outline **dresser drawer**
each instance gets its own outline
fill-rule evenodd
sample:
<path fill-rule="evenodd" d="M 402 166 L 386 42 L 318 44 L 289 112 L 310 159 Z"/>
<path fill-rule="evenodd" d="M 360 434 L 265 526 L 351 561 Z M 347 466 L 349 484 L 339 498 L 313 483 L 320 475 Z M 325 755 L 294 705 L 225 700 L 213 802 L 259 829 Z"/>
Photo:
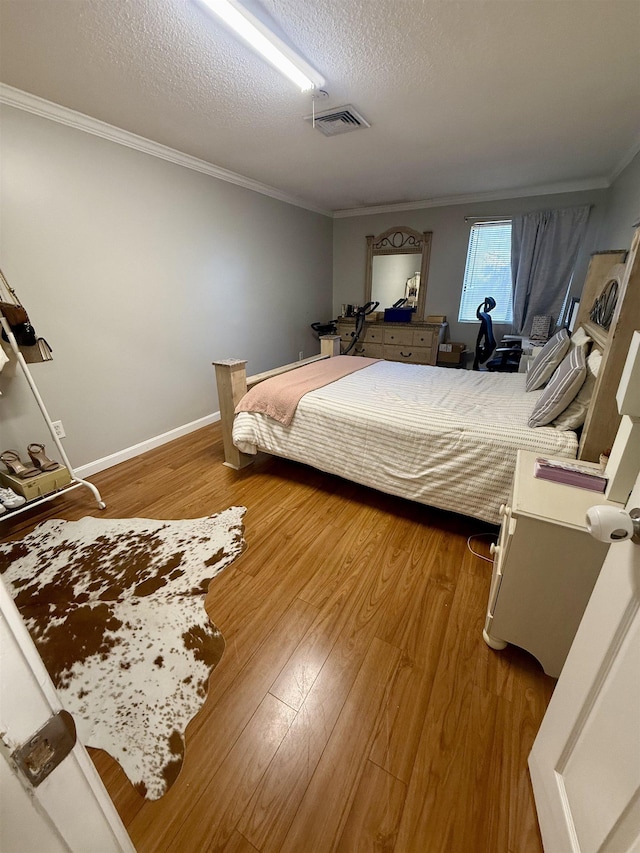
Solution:
<path fill-rule="evenodd" d="M 383 341 L 383 329 L 376 325 L 366 323 L 361 341 L 362 339 L 367 343 L 377 343 L 381 344 Z"/>
<path fill-rule="evenodd" d="M 357 356 L 382 359 L 383 357 L 383 348 L 382 344 L 372 344 L 368 342 L 364 342 L 360 341 L 355 345 L 350 354 Z"/>
<path fill-rule="evenodd" d="M 413 355 L 411 361 L 417 364 L 431 365 L 435 364 L 435 358 L 436 350 L 426 347 L 413 347 Z"/>
<path fill-rule="evenodd" d="M 348 345 L 351 341 L 353 337 L 355 329 L 354 325 L 347 325 L 339 324 L 337 327 L 337 332 L 340 336 L 341 341 L 344 349 L 344 345 Z"/>
<path fill-rule="evenodd" d="M 411 347 L 413 343 L 414 330 L 410 328 L 388 327 L 383 329 L 383 341 L 385 345 L 388 344 L 406 346 Z"/>
<path fill-rule="evenodd" d="M 419 364 L 431 364 L 431 350 L 425 347 L 399 346 L 389 345 L 385 344 L 383 348 L 383 358 L 387 360 Z"/>
<path fill-rule="evenodd" d="M 434 333 L 432 329 L 423 330 L 413 330 L 412 346 L 432 347 L 434 342 Z"/>

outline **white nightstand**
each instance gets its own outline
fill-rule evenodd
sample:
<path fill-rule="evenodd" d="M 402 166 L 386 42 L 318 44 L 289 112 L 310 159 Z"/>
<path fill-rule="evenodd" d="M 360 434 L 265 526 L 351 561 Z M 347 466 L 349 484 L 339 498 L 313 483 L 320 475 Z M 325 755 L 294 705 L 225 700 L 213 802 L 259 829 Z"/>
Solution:
<path fill-rule="evenodd" d="M 509 504 L 501 506 L 502 521 L 498 541 L 492 548 L 494 563 L 484 635 L 485 640 L 493 649 L 501 649 L 511 643 L 529 651 L 539 660 L 547 674 L 558 678 L 609 546 L 594 539 L 586 532 L 585 515 L 588 508 L 598 504 L 623 506 L 605 499 L 604 494 L 535 478 L 534 473 L 535 459 L 545 454 L 519 450 Z M 596 470 L 600 466 L 579 462 Z"/>

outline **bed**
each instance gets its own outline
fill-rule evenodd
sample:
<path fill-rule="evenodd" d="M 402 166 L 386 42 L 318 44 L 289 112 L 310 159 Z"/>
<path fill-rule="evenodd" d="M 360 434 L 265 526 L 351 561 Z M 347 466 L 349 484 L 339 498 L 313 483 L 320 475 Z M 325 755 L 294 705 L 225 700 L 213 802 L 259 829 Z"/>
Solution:
<path fill-rule="evenodd" d="M 289 427 L 267 415 L 243 411 L 236 415 L 232 434 L 235 447 L 249 455 L 261 450 L 300 462 L 390 494 L 497 523 L 500 504 L 507 500 L 518 447 L 537 451 L 544 455 L 576 456 L 578 445 L 577 433 L 550 428 L 530 429 L 526 423 L 541 392 L 525 393 L 523 374 L 483 373 L 385 361 L 379 361 L 303 396 Z"/>
<path fill-rule="evenodd" d="M 246 362 L 235 359 L 215 362 L 227 465 L 238 469 L 250 463 L 258 450 L 297 461 L 390 494 L 499 524 L 499 507 L 507 502 L 518 448 L 531 450 L 547 456 L 591 458 L 612 444 L 618 422 L 615 416 L 615 393 L 634 327 L 640 318 L 637 232 L 626 265 L 611 266 L 626 253 L 599 253 L 593 256 L 583 294 L 587 292 L 590 304 L 614 276 L 619 284 L 618 304 L 609 330 L 595 328 L 588 318 L 586 301 L 578 317 L 603 357 L 582 434 L 547 426 L 532 428 L 526 424 L 542 391 L 525 392 L 525 375 L 477 372 L 381 361 L 303 395 L 288 427 L 264 414 L 234 411 L 248 388 L 315 360 L 311 359 L 246 379 Z M 323 339 L 320 359 L 337 355 L 339 341 L 330 337 Z"/>

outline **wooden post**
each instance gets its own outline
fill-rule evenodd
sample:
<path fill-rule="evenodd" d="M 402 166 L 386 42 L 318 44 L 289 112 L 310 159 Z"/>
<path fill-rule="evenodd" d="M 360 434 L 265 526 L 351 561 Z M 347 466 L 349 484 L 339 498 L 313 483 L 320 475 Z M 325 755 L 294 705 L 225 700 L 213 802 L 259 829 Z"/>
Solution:
<path fill-rule="evenodd" d="M 609 329 L 605 330 L 606 340 L 602 361 L 582 432 L 578 458 L 596 462 L 603 451 L 612 447 L 621 419 L 616 402 L 616 393 L 630 347 L 634 330 L 639 329 L 640 307 L 640 227 L 635 232 L 624 268 L 624 272 L 618 293 L 616 307 Z M 584 327 L 588 334 L 593 334 L 593 324 L 585 322 Z M 583 315 L 580 309 L 579 319 Z M 605 276 L 604 283 L 609 279 Z"/>
<path fill-rule="evenodd" d="M 246 360 L 232 359 L 226 359 L 213 362 L 215 369 L 222 428 L 225 460 L 224 464 L 236 470 L 246 467 L 253 461 L 253 456 L 242 453 L 233 445 L 232 432 L 235 408 L 239 401 L 247 393 Z"/>
<path fill-rule="evenodd" d="M 320 337 L 321 347 L 321 355 L 331 357 L 340 355 L 340 344 L 341 338 L 337 335 L 326 335 Z"/>

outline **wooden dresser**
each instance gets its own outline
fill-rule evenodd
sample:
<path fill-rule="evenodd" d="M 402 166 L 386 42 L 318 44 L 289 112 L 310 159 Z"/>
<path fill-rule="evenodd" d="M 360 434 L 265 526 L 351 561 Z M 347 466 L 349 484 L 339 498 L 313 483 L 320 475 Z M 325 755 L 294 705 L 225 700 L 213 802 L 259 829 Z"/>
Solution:
<path fill-rule="evenodd" d="M 439 343 L 443 341 L 447 323 L 428 323 L 424 322 L 392 323 L 381 321 L 367 321 L 360 340 L 351 351 L 350 355 L 378 358 L 393 361 L 432 365 L 436 364 Z M 355 321 L 345 318 L 339 318 L 336 330 L 341 339 L 341 348 L 343 352 L 351 342 L 355 329 Z"/>

